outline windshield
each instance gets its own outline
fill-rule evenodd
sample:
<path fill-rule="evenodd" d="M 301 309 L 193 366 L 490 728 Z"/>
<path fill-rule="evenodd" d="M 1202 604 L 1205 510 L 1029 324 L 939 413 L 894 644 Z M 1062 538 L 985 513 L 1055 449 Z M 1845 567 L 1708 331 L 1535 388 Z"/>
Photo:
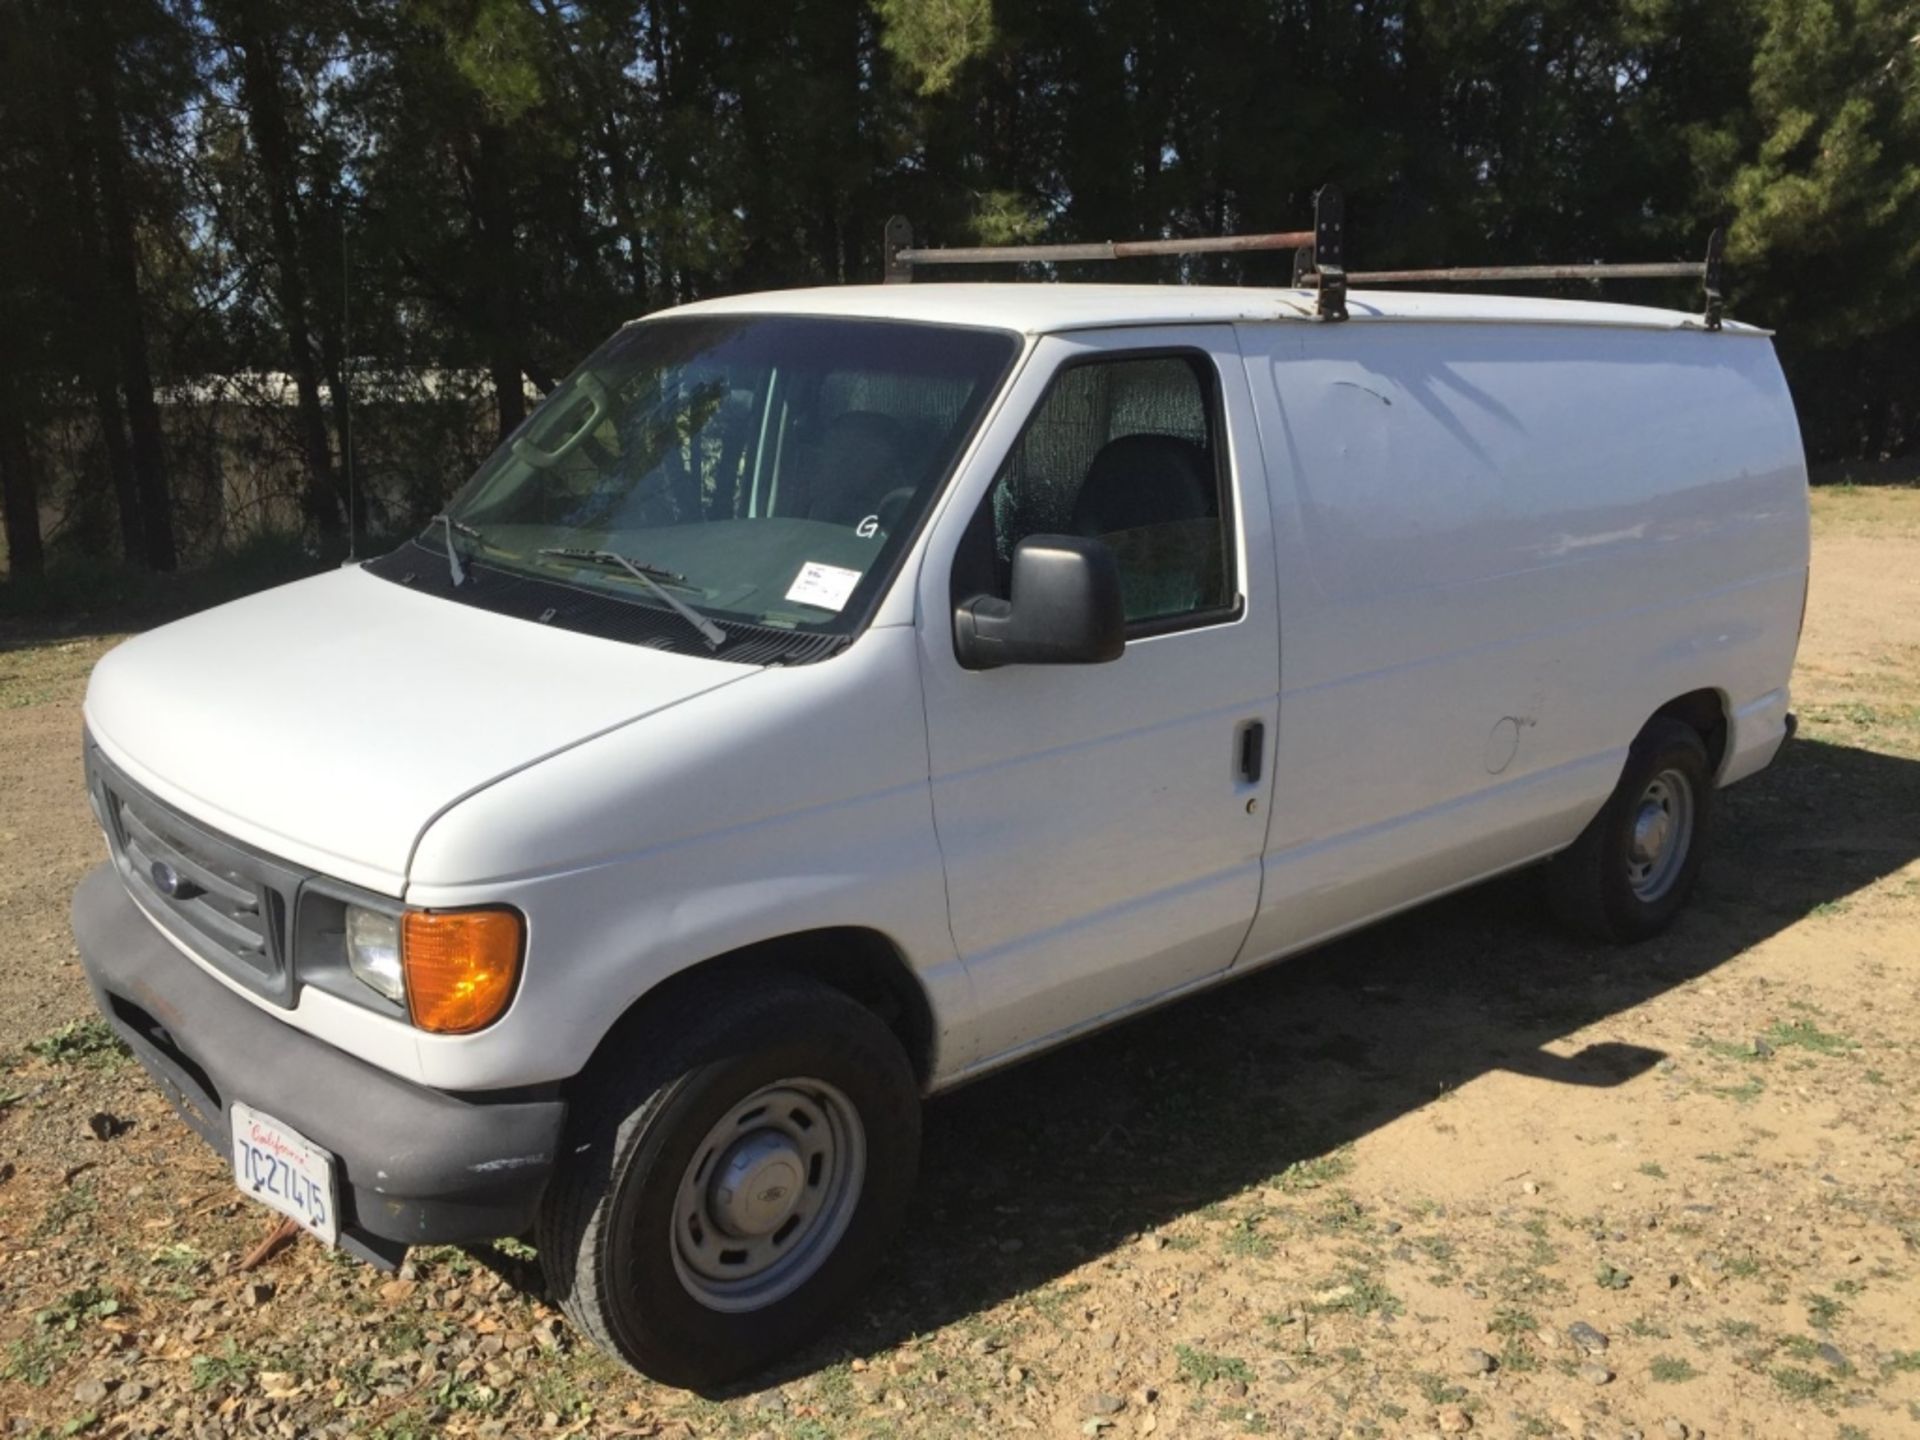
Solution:
<path fill-rule="evenodd" d="M 457 542 L 468 561 L 586 589 L 639 606 L 677 609 L 660 590 L 710 620 L 825 634 L 851 634 L 866 614 L 1015 356 L 1016 340 L 1004 332 L 841 318 L 746 316 L 671 318 L 629 326 L 604 345 L 551 394 L 448 506 L 450 536 L 431 530 L 422 543 Z M 671 642 L 699 650 L 699 633 L 683 624 Z M 474 603 L 486 603 L 484 581 L 472 589 Z"/>

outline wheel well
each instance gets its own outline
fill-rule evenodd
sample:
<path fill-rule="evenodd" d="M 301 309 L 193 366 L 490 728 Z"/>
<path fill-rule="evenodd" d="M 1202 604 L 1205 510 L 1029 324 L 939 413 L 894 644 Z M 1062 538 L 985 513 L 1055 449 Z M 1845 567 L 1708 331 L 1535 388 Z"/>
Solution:
<path fill-rule="evenodd" d="M 1716 690 L 1702 689 L 1677 697 L 1660 707 L 1653 718 L 1672 717 L 1689 725 L 1698 732 L 1707 750 L 1712 773 L 1717 776 L 1726 750 L 1728 731 L 1726 711 L 1722 696 Z"/>
<path fill-rule="evenodd" d="M 670 1005 L 684 990 L 732 978 L 748 984 L 753 973 L 775 972 L 806 977 L 850 996 L 877 1015 L 899 1039 L 922 1086 L 930 1077 L 933 1058 L 933 1020 L 926 992 L 898 948 L 881 932 L 858 927 L 835 927 L 782 936 L 717 956 L 675 973 L 638 998 L 609 1029 L 596 1050 L 594 1060 L 618 1046 L 657 1008 Z"/>

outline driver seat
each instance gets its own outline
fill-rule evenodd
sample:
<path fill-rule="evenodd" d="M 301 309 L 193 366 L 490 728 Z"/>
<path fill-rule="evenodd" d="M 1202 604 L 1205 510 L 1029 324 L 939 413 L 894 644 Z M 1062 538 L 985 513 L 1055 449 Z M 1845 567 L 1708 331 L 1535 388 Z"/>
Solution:
<path fill-rule="evenodd" d="M 1074 534 L 1104 540 L 1113 550 L 1119 567 L 1125 612 L 1129 622 L 1185 613 L 1216 602 L 1222 576 L 1217 479 L 1206 448 L 1181 437 L 1157 433 L 1136 433 L 1111 440 L 1094 455 L 1072 507 L 1070 527 Z"/>
<path fill-rule="evenodd" d="M 880 512 L 883 500 L 900 485 L 907 438 L 899 421 L 875 411 L 846 411 L 828 424 L 813 457 L 805 518 L 851 526 Z"/>

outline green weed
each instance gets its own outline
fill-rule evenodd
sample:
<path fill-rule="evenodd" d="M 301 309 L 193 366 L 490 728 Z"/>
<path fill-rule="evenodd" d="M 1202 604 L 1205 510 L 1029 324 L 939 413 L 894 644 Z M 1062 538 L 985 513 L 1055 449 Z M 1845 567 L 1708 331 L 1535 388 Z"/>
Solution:
<path fill-rule="evenodd" d="M 1200 1387 L 1222 1380 L 1250 1384 L 1254 1377 L 1248 1363 L 1237 1357 L 1217 1354 L 1183 1344 L 1176 1346 L 1175 1353 L 1181 1377 Z"/>
<path fill-rule="evenodd" d="M 1504 1371 L 1519 1374 L 1532 1373 L 1539 1368 L 1539 1359 L 1518 1335 L 1507 1339 L 1498 1356 L 1500 1368 Z"/>
<path fill-rule="evenodd" d="M 1808 1306 L 1808 1320 L 1813 1327 L 1820 1330 L 1830 1330 L 1839 1318 L 1848 1308 L 1843 1302 L 1817 1293 L 1809 1293 L 1806 1298 Z"/>
<path fill-rule="evenodd" d="M 33 1331 L 9 1343 L 4 1359 L 0 1361 L 0 1381 L 17 1380 L 37 1388 L 47 1385 L 58 1368 L 71 1343 L 56 1335 L 41 1331 Z"/>
<path fill-rule="evenodd" d="M 1653 1380 L 1660 1383 L 1681 1383 L 1697 1378 L 1701 1373 L 1687 1359 L 1660 1354 L 1651 1361 L 1649 1373 Z"/>
<path fill-rule="evenodd" d="M 1229 1256 L 1242 1259 L 1255 1259 L 1264 1258 L 1271 1254 L 1273 1248 L 1270 1240 L 1257 1230 L 1257 1220 L 1249 1218 L 1235 1222 L 1224 1237 L 1223 1248 Z"/>
<path fill-rule="evenodd" d="M 1738 1086 L 1724 1087 L 1715 1087 L 1713 1093 L 1743 1105 L 1752 1104 L 1764 1093 L 1765 1087 L 1762 1081 L 1757 1077 L 1752 1077 Z"/>
<path fill-rule="evenodd" d="M 1297 1161 L 1291 1164 L 1272 1181 L 1274 1187 L 1291 1194 L 1314 1190 L 1335 1182 L 1344 1177 L 1352 1168 L 1352 1158 L 1344 1148 L 1322 1156 Z"/>
<path fill-rule="evenodd" d="M 66 1023 L 42 1038 L 27 1044 L 29 1052 L 54 1064 L 70 1064 L 97 1067 L 114 1064 L 129 1058 L 131 1054 L 103 1019 L 91 1017 Z"/>
<path fill-rule="evenodd" d="M 97 1286 L 87 1286 L 69 1293 L 53 1305 L 36 1313 L 35 1319 L 41 1326 L 71 1334 L 86 1323 L 113 1315 L 120 1311 L 122 1305 L 112 1292 Z"/>
<path fill-rule="evenodd" d="M 1463 1387 L 1450 1383 L 1440 1376 L 1426 1372 L 1416 1372 L 1413 1377 L 1427 1403 L 1434 1406 L 1458 1403 L 1468 1398 L 1469 1392 Z"/>
<path fill-rule="evenodd" d="M 258 1366 L 256 1358 L 240 1349 L 236 1341 L 228 1339 L 220 1353 L 194 1356 L 191 1362 L 191 1386 L 196 1391 L 216 1387 L 238 1387 L 245 1384 Z"/>
<path fill-rule="evenodd" d="M 1397 1315 L 1403 1310 L 1402 1302 L 1377 1279 L 1363 1271 L 1354 1269 L 1330 1283 L 1309 1307 L 1318 1313 L 1346 1313 L 1360 1318 L 1370 1314 Z"/>
<path fill-rule="evenodd" d="M 1488 1327 L 1491 1332 L 1504 1336 L 1529 1335 L 1538 1331 L 1539 1325 L 1535 1315 L 1527 1310 L 1511 1307 L 1502 1307 L 1496 1311 Z"/>
<path fill-rule="evenodd" d="M 1782 1366 L 1774 1368 L 1770 1377 L 1781 1392 L 1790 1398 L 1805 1401 L 1818 1401 L 1828 1396 L 1834 1387 L 1833 1380 L 1810 1371 L 1790 1366 Z"/>
<path fill-rule="evenodd" d="M 1821 1030 L 1812 1020 L 1798 1019 L 1791 1021 L 1776 1023 L 1767 1033 L 1767 1038 L 1777 1048 L 1797 1048 L 1828 1055 L 1843 1054 L 1858 1048 L 1857 1043 L 1842 1035 Z"/>

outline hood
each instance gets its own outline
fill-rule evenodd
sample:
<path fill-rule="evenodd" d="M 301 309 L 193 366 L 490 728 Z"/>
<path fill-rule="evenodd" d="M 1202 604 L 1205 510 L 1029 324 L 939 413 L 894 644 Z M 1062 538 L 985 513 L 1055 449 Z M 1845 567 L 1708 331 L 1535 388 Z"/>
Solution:
<path fill-rule="evenodd" d="M 441 811 L 478 790 L 563 749 L 757 672 L 754 667 L 654 650 L 547 627 L 416 592 L 353 567 L 280 587 L 139 635 L 110 652 L 95 668 L 87 692 L 86 723 L 108 757 L 159 797 L 246 844 L 343 880 L 398 896 L 418 837 Z"/>

